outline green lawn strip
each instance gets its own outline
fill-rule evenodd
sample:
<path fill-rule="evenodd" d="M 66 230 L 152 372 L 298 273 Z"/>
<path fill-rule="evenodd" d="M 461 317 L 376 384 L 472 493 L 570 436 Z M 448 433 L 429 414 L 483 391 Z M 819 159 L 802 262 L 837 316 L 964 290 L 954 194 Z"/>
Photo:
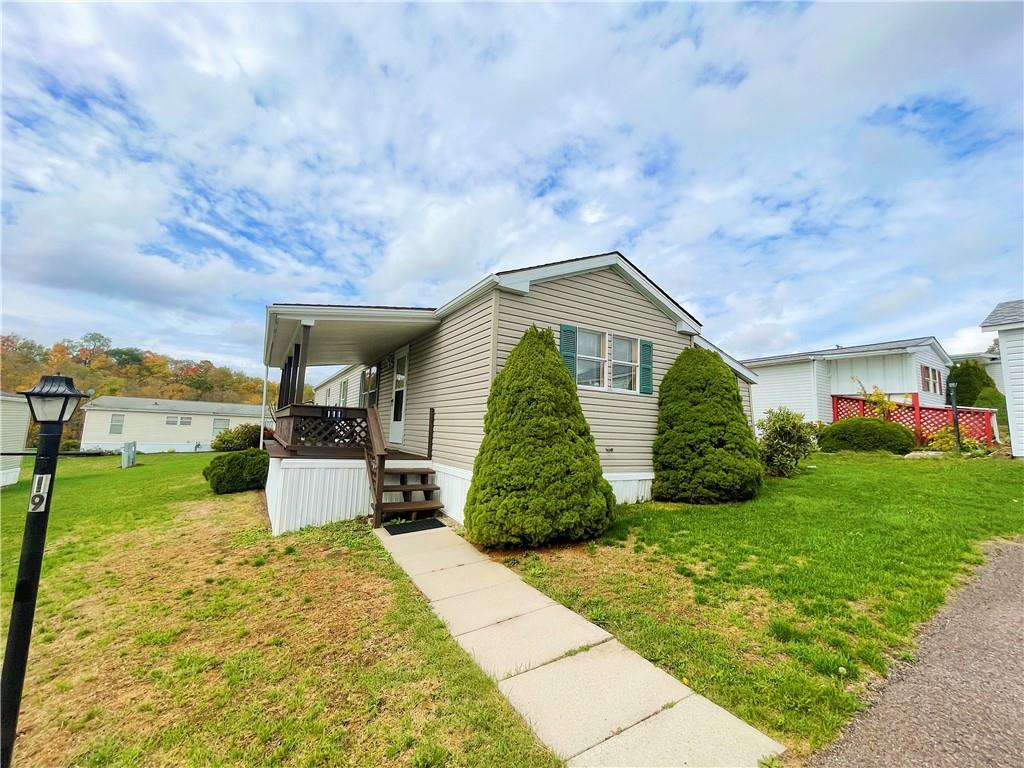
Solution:
<path fill-rule="evenodd" d="M 799 753 L 827 743 L 864 701 L 864 682 L 872 675 L 885 673 L 891 656 L 911 653 L 914 630 L 941 606 L 951 586 L 981 560 L 980 541 L 1024 532 L 1024 464 L 1000 460 L 912 460 L 880 455 L 815 455 L 807 463 L 817 466 L 791 480 L 770 481 L 760 497 L 750 503 L 707 506 L 649 504 L 624 507 L 599 547 L 556 548 L 523 558 L 517 567 L 531 584 L 606 627 L 629 646 L 739 716 L 786 742 Z"/>
<path fill-rule="evenodd" d="M 348 522 L 278 538 L 270 537 L 259 517 L 256 494 L 214 497 L 198 475 L 209 456 L 145 456 L 144 466 L 122 472 L 110 458 L 63 461 L 49 539 L 58 555 L 48 558 L 30 668 L 22 726 L 39 735 L 21 741 L 40 762 L 82 765 L 324 765 L 511 766 L 558 765 L 488 679 L 456 644 L 402 571 L 395 565 L 363 521 Z M 17 551 L 21 529 L 5 513 L 22 502 L 27 483 L 4 492 L 5 585 L 9 583 L 7 551 Z"/>

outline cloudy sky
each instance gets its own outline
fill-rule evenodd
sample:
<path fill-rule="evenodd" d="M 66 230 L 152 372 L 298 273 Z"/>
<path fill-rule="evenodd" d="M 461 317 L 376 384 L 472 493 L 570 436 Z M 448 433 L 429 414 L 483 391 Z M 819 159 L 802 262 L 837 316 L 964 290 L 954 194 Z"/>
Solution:
<path fill-rule="evenodd" d="M 276 301 L 439 305 L 493 270 L 619 249 L 702 320 L 707 337 L 738 357 L 933 334 L 959 352 L 985 345 L 976 326 L 996 302 L 1022 294 L 1022 4 L 463 6 L 30 5 L 3 4 L 3 329 L 47 342 L 97 329 L 121 343 L 258 370 L 264 305 Z"/>

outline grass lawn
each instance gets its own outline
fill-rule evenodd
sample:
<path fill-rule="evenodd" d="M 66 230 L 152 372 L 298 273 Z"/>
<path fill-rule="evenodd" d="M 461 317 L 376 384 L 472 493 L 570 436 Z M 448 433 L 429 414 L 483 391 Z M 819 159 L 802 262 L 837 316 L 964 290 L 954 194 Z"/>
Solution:
<path fill-rule="evenodd" d="M 259 493 L 214 497 L 199 474 L 210 455 L 146 455 L 137 468 L 121 471 L 118 458 L 63 459 L 56 482 L 40 599 L 15 758 L 22 765 L 312 765 L 514 766 L 557 765 L 493 685 L 459 648 L 404 574 L 395 566 L 364 523 L 343 523 L 274 539 L 268 535 Z M 29 486 L 27 468 L 20 483 L 2 491 L 2 621 L 7 622 Z"/>
<path fill-rule="evenodd" d="M 622 507 L 613 526 L 600 543 L 551 548 L 528 554 L 495 555 L 518 569 L 527 581 L 612 632 L 624 643 L 700 692 L 788 745 L 793 762 L 836 737 L 841 726 L 864 704 L 867 685 L 884 675 L 892 658 L 913 659 L 914 629 L 938 610 L 951 586 L 981 560 L 980 541 L 1024 532 L 1024 463 L 1001 460 L 907 460 L 886 455 L 814 455 L 807 463 L 815 466 L 794 479 L 770 481 L 758 500 L 743 504 L 707 506 L 651 504 Z"/>

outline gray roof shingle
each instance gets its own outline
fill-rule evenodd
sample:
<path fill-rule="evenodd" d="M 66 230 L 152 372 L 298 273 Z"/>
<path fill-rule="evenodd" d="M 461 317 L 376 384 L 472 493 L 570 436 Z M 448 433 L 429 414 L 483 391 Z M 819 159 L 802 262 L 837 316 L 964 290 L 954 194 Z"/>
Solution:
<path fill-rule="evenodd" d="M 1001 302 L 993 309 L 981 324 L 981 328 L 997 326 L 1017 324 L 1024 324 L 1024 299 L 1020 299 Z"/>
<path fill-rule="evenodd" d="M 159 413 L 176 413 L 209 414 L 232 416 L 259 417 L 261 413 L 261 406 L 248 404 L 174 400 L 164 399 L 110 396 L 101 396 L 87 402 L 82 408 L 90 409 L 145 411 Z"/>
<path fill-rule="evenodd" d="M 901 340 L 852 346 L 836 347 L 820 350 L 754 358 L 741 361 L 745 366 L 770 361 L 774 363 L 790 360 L 797 361 L 813 357 L 826 357 L 836 355 L 844 355 L 882 351 L 890 349 L 894 350 L 928 345 L 933 343 L 938 344 L 934 336 L 927 336 Z"/>

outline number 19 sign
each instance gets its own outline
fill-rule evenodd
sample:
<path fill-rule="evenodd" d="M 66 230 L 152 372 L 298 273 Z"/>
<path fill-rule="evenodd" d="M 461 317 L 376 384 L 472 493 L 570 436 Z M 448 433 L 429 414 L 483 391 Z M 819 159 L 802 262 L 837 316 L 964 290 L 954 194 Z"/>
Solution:
<path fill-rule="evenodd" d="M 51 474 L 37 474 L 33 476 L 32 487 L 28 510 L 30 513 L 35 512 L 43 512 L 46 508 L 46 503 L 49 495 L 52 476 Z"/>

